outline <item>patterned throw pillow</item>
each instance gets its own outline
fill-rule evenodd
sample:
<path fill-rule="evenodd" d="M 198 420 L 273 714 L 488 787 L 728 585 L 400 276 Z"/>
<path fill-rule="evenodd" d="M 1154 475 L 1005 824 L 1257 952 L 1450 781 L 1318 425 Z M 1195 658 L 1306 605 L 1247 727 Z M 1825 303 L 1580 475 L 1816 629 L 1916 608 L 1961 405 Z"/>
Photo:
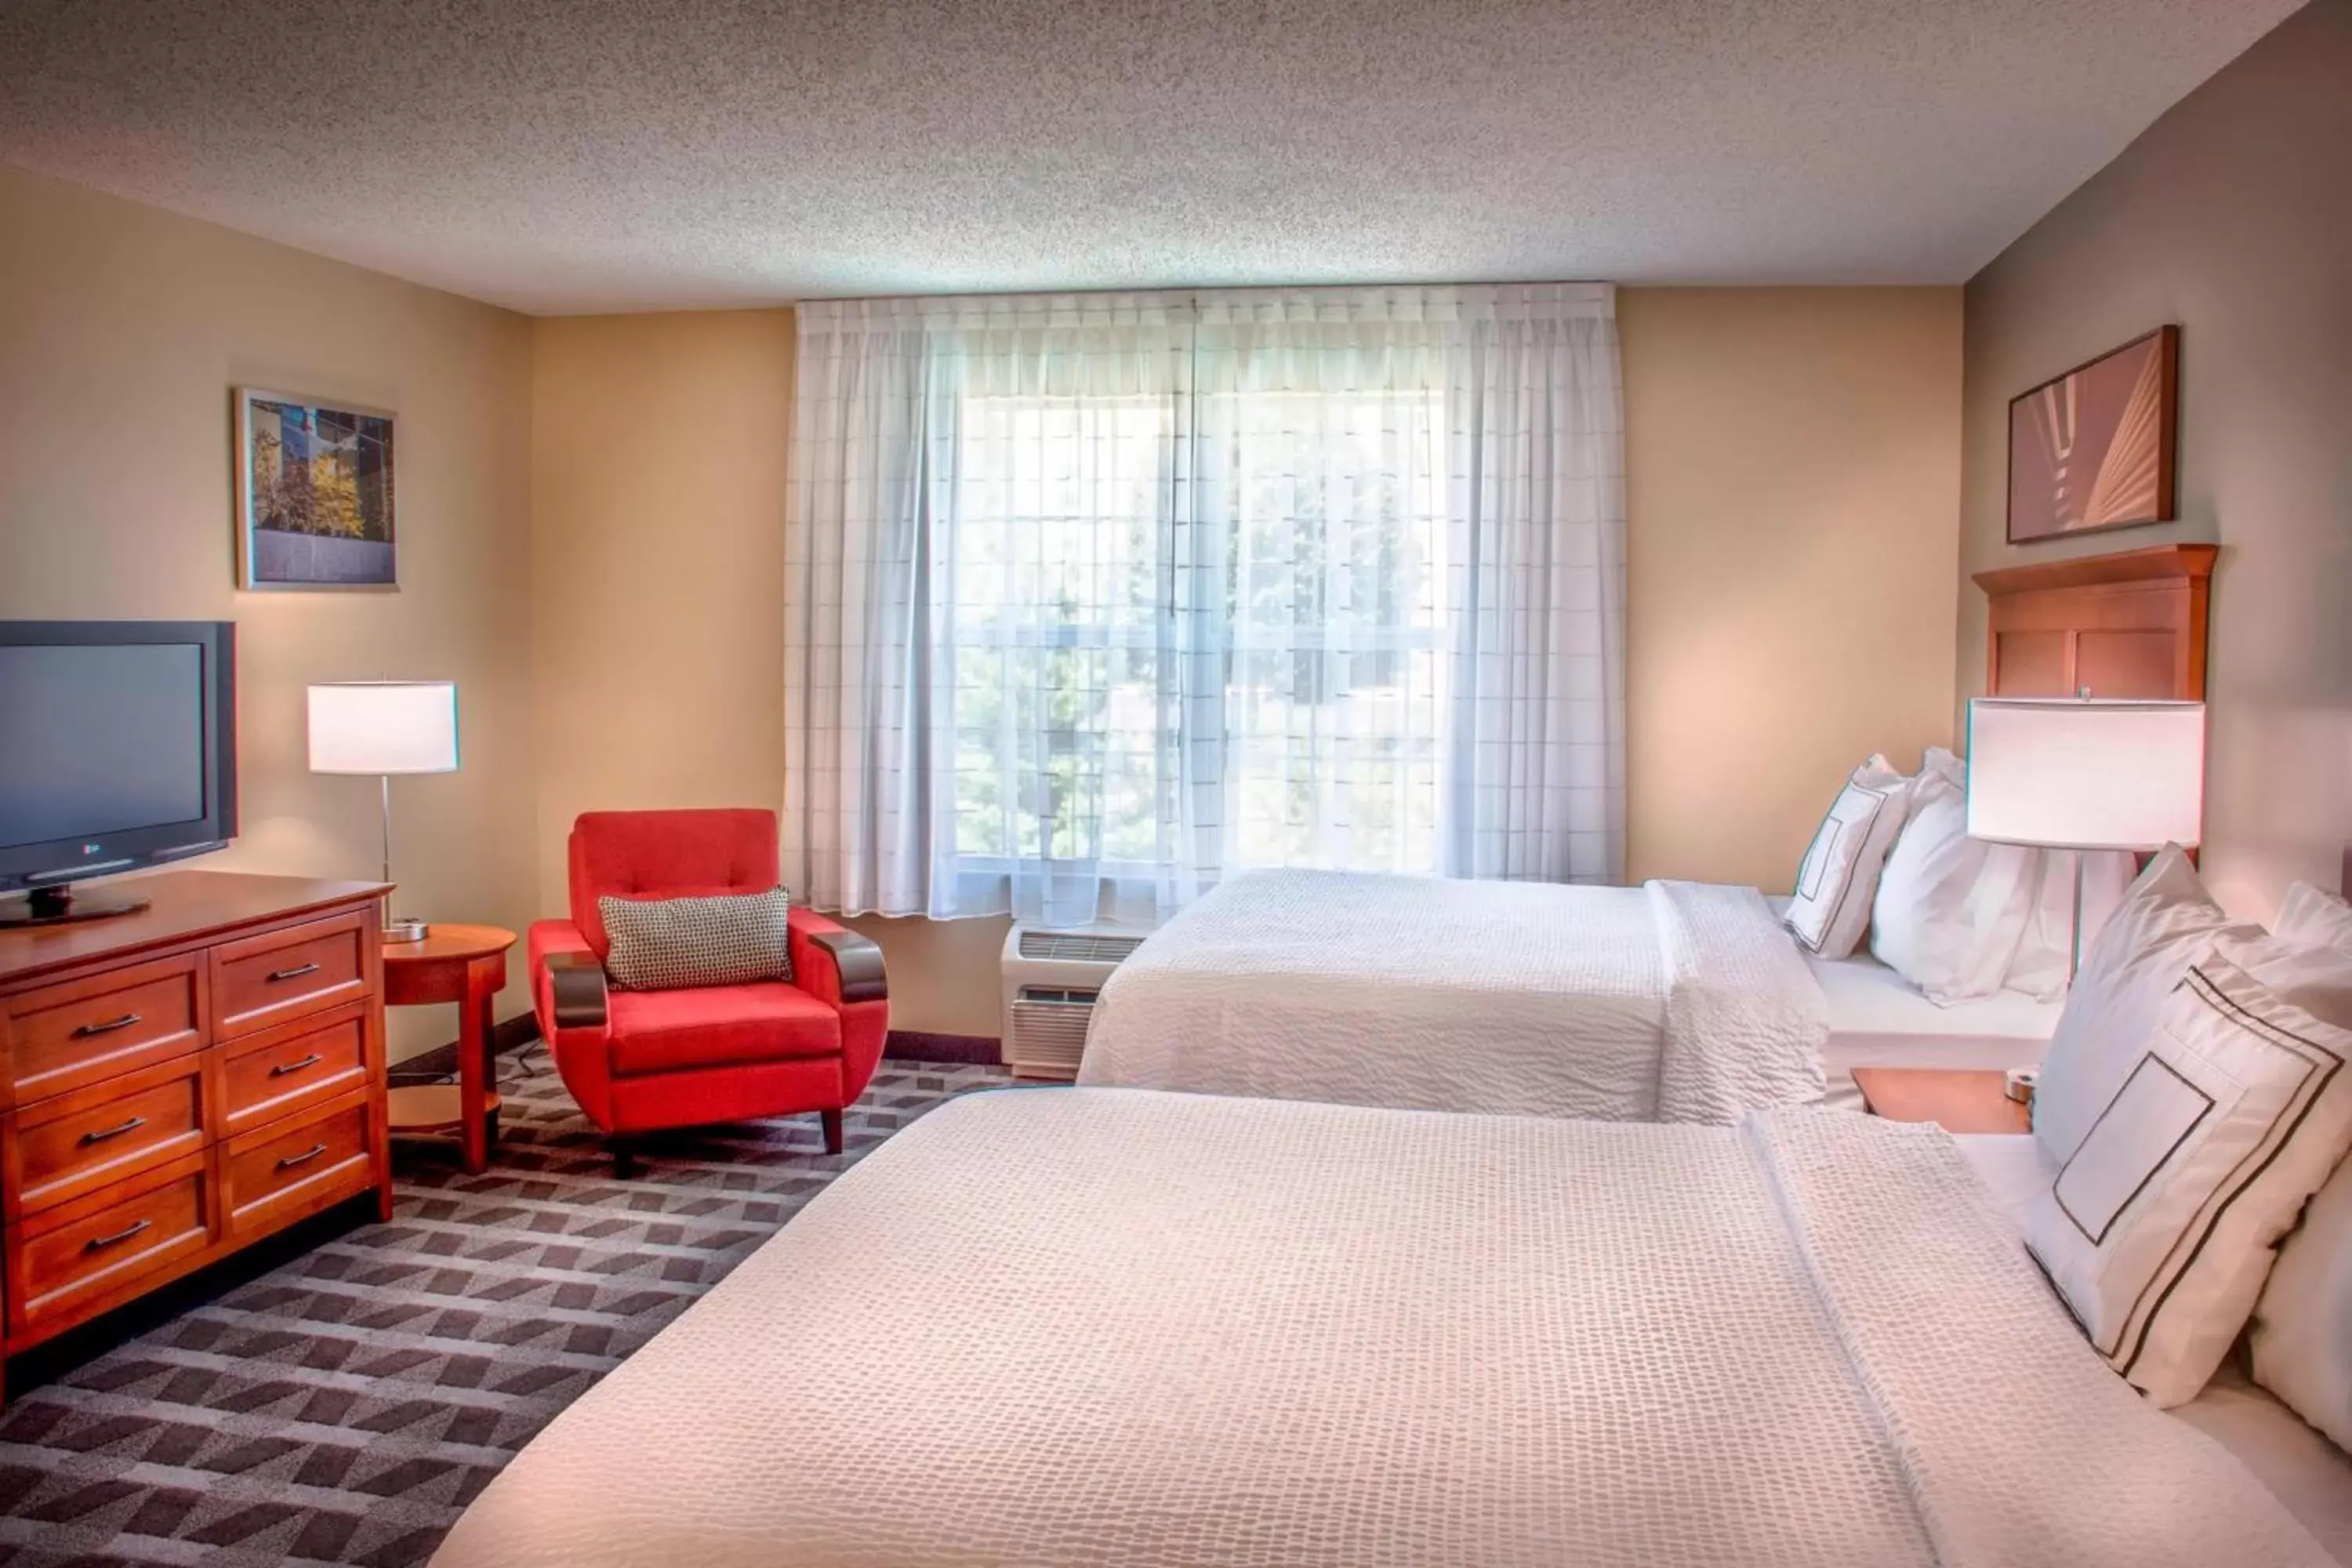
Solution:
<path fill-rule="evenodd" d="M 780 888 L 763 893 L 649 900 L 601 896 L 597 905 L 611 944 L 604 964 L 614 984 L 626 990 L 665 990 L 730 985 L 793 978 L 788 942 L 789 892 Z"/>

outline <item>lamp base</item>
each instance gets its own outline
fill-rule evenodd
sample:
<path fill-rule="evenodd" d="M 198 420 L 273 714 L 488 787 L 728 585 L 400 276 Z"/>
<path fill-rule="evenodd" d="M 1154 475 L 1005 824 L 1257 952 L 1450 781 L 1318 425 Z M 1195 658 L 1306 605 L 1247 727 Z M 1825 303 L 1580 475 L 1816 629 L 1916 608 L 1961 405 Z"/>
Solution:
<path fill-rule="evenodd" d="M 420 942 L 425 939 L 430 930 L 428 922 L 421 920 L 387 918 L 381 930 L 381 940 L 386 943 L 404 943 Z"/>

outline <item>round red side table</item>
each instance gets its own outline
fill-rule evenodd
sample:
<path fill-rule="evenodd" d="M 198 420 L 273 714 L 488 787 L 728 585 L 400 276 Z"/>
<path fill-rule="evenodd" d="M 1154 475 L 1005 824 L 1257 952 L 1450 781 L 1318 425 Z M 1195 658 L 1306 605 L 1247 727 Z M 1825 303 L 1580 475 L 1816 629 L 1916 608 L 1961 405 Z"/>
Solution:
<path fill-rule="evenodd" d="M 420 941 L 383 944 L 383 995 L 387 1006 L 455 1003 L 459 1006 L 458 1080 L 455 1085 L 407 1086 L 388 1091 L 389 1127 L 394 1135 L 456 1133 L 465 1170 L 477 1174 L 487 1169 L 490 1131 L 499 1105 L 489 1053 L 493 995 L 506 985 L 506 954 L 516 940 L 515 932 L 490 926 L 434 922 Z"/>

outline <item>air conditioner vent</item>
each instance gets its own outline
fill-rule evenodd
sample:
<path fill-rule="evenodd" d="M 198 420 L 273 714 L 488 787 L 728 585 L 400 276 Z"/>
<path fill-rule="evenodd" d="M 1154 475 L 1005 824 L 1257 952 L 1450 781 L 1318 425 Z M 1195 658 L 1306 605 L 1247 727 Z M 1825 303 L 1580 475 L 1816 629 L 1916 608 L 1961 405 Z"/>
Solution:
<path fill-rule="evenodd" d="M 1094 998 L 1089 993 L 1034 993 L 1025 991 L 1013 1003 L 1013 1037 L 1006 1056 L 1024 1076 L 1075 1076 L 1083 1055 Z"/>
<path fill-rule="evenodd" d="M 1132 953 L 1144 939 L 1139 935 L 1121 935 L 1080 931 L 1024 929 L 1019 935 L 1019 956 L 1024 959 L 1115 964 Z"/>
<path fill-rule="evenodd" d="M 1081 1062 L 1091 1011 L 1118 965 L 1141 945 L 1148 933 L 1111 929 L 1032 929 L 1016 924 L 1008 933 L 1001 956 L 1003 1055 L 1015 1076 L 1067 1079 L 1075 1076 Z"/>

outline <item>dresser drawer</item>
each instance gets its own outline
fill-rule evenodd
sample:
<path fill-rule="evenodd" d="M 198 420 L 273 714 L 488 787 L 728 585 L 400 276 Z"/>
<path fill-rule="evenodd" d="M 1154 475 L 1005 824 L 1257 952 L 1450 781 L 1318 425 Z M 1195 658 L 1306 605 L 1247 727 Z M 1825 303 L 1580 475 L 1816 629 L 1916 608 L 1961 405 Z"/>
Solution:
<path fill-rule="evenodd" d="M 303 924 L 226 943 L 211 952 L 215 1038 L 225 1040 L 365 997 L 373 988 L 377 966 L 370 962 L 381 937 L 372 918 L 356 913 Z"/>
<path fill-rule="evenodd" d="M 11 1338 L 31 1336 L 116 1299 L 137 1293 L 144 1281 L 210 1245 L 212 1203 L 203 1153 L 183 1158 L 130 1185 L 138 1189 L 126 1194 L 113 1188 L 30 1217 L 8 1233 L 5 1254 L 7 1325 Z"/>
<path fill-rule="evenodd" d="M 232 1135 L 257 1128 L 299 1110 L 363 1087 L 371 1080 L 370 1008 L 364 1002 L 234 1041 L 223 1047 L 224 1111 L 222 1132 Z"/>
<path fill-rule="evenodd" d="M 0 1122 L 0 1169 L 6 1176 L 5 1217 L 11 1222 L 202 1150 L 207 1140 L 204 1111 L 206 1056 L 198 1052 L 10 1111 Z"/>
<path fill-rule="evenodd" d="M 244 1240 L 328 1206 L 369 1187 L 373 1184 L 373 1147 L 383 1132 L 372 1126 L 370 1100 L 364 1089 L 329 1105 L 229 1141 L 223 1151 L 224 1202 L 231 1238 Z"/>
<path fill-rule="evenodd" d="M 197 1049 L 205 1041 L 205 954 L 192 954 L 133 966 L 102 975 L 26 991 L 5 1000 L 9 1020 L 7 1066 L 13 1104 L 22 1105 Z"/>

